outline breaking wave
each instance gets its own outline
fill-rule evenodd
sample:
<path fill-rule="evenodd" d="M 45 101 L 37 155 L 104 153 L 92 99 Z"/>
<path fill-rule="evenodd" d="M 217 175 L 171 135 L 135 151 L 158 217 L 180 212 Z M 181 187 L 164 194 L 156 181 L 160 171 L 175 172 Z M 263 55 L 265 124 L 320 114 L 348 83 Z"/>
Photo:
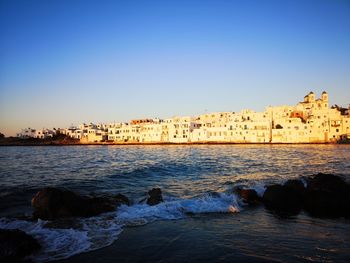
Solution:
<path fill-rule="evenodd" d="M 212 213 L 237 213 L 243 208 L 235 194 L 217 193 L 209 193 L 201 196 L 188 199 L 182 199 L 166 198 L 165 202 L 152 206 L 145 204 L 136 204 L 132 206 L 127 206 L 123 205 L 114 212 L 108 213 L 95 217 L 84 219 L 77 219 L 76 224 L 58 227 L 51 224 L 52 222 L 41 220 L 34 222 L 22 220 L 16 220 L 5 218 L 0 218 L 0 228 L 7 229 L 19 229 L 36 238 L 43 247 L 32 259 L 37 262 L 43 262 L 68 258 L 73 255 L 101 248 L 112 244 L 126 226 L 137 226 L 142 225 L 159 220 L 172 220 L 181 219 L 193 214 Z"/>

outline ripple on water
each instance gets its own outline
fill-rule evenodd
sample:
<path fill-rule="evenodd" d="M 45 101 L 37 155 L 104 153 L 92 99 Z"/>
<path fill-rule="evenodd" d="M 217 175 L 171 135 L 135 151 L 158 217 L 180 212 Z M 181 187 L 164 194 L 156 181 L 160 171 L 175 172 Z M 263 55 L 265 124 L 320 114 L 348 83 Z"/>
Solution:
<path fill-rule="evenodd" d="M 199 145 L 197 146 L 156 146 L 142 147 L 138 146 L 118 147 L 0 147 L 0 185 L 2 216 L 18 213 L 18 209 L 30 207 L 30 197 L 40 188 L 47 186 L 65 187 L 82 193 L 97 192 L 113 194 L 120 193 L 125 194 L 136 203 L 130 207 L 122 207 L 118 212 L 80 221 L 81 228 L 71 229 L 52 229 L 43 227 L 44 222 L 7 221 L 1 218 L 1 226 L 7 228 L 19 227 L 39 238 L 44 243 L 51 243 L 37 259 L 45 261 L 49 256 L 54 259 L 64 258 L 83 251 L 89 251 L 108 245 L 116 239 L 126 225 L 133 226 L 144 224 L 158 220 L 170 220 L 184 218 L 194 214 L 211 214 L 244 211 L 244 207 L 231 192 L 234 186 L 253 187 L 262 196 L 265 184 L 282 182 L 288 179 L 323 172 L 342 174 L 349 180 L 350 151 L 348 146 L 319 145 Z M 335 253 L 332 244 L 337 244 L 344 253 L 348 248 L 343 245 L 346 240 L 337 240 L 337 234 L 349 231 L 347 224 L 333 224 L 330 233 L 323 231 L 333 222 L 311 219 L 303 215 L 297 219 L 299 224 L 293 227 L 298 233 L 294 240 L 291 232 L 287 243 L 278 235 L 279 231 L 291 231 L 283 224 L 275 224 L 279 220 L 263 212 L 259 217 L 259 230 L 247 221 L 239 226 L 247 232 L 241 233 L 242 241 L 253 240 L 256 235 L 260 237 L 259 243 L 254 239 L 254 246 L 265 252 L 265 256 L 230 236 L 224 240 L 232 246 L 241 246 L 243 251 L 256 257 L 266 257 L 272 259 L 276 257 L 276 247 L 266 247 L 270 239 L 281 248 L 282 253 L 290 251 L 303 242 L 313 251 L 319 251 L 319 256 L 312 257 L 307 253 L 298 253 L 308 260 L 328 260 L 322 253 Z M 145 199 L 148 190 L 156 186 L 162 188 L 166 202 L 154 207 L 150 207 L 144 204 L 138 204 L 138 200 Z M 231 219 L 224 221 L 226 231 L 233 224 L 239 224 Z M 314 247 L 315 238 L 324 242 L 323 246 Z M 225 232 L 221 232 L 210 223 L 214 230 L 224 236 Z M 261 233 L 272 232 L 267 238 Z M 334 240 L 331 244 L 327 243 L 329 239 Z M 295 257 L 289 260 L 301 260 Z"/>

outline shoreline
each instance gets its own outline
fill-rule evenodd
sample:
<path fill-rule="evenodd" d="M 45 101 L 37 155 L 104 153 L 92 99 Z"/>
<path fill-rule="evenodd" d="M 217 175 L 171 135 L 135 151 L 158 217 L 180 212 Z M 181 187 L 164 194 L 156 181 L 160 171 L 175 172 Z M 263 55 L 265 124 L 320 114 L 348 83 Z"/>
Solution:
<path fill-rule="evenodd" d="M 181 146 L 204 145 L 331 145 L 346 144 L 350 145 L 350 140 L 335 141 L 327 142 L 322 141 L 306 142 L 261 142 L 235 141 L 206 141 L 184 142 L 142 142 L 132 141 L 120 142 L 110 141 L 92 142 L 82 141 L 78 139 L 74 139 L 64 135 L 59 135 L 51 138 L 42 139 L 36 138 L 26 138 L 10 137 L 0 138 L 0 147 L 3 146 L 171 146 L 176 145 Z"/>
<path fill-rule="evenodd" d="M 35 138 L 28 138 L 10 137 L 6 137 L 0 138 L 0 146 L 171 146 L 176 145 L 181 146 L 204 145 L 311 145 L 331 145 L 346 144 L 350 145 L 350 140 L 327 141 L 297 142 L 260 142 L 238 141 L 200 141 L 178 142 L 166 142 L 158 141 L 150 142 L 128 141 L 109 141 L 107 140 L 103 141 L 95 142 L 71 138 L 71 137 L 61 134 L 48 138 L 43 139 Z"/>
<path fill-rule="evenodd" d="M 18 146 L 182 146 L 205 145 L 350 145 L 350 142 L 313 142 L 305 143 L 307 142 L 293 143 L 284 142 L 269 143 L 239 142 L 192 142 L 182 143 L 160 142 L 128 142 L 119 143 L 111 142 L 106 142 L 86 143 L 74 142 L 70 143 L 62 142 L 40 142 L 36 143 L 30 142 L 14 142 L 6 143 L 0 142 L 0 147 L 9 146 L 13 147 Z"/>

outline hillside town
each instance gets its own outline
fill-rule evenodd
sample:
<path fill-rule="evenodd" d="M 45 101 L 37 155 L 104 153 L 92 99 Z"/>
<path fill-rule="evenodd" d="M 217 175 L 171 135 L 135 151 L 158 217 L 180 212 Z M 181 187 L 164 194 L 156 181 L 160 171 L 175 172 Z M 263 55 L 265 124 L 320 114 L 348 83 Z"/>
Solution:
<path fill-rule="evenodd" d="M 149 143 L 333 143 L 350 139 L 350 107 L 344 108 L 335 105 L 329 108 L 329 100 L 327 92 L 323 92 L 320 98 L 316 98 L 314 92 L 309 92 L 302 101 L 293 106 L 269 106 L 262 112 L 257 112 L 250 110 L 243 110 L 239 112 L 226 112 L 210 113 L 192 117 L 188 116 L 176 117 L 165 119 L 138 119 L 132 120 L 128 123 L 91 124 L 82 124 L 77 127 L 50 129 L 23 129 L 16 137 L 23 138 L 38 138 L 43 139 L 52 137 L 57 134 L 63 134 L 71 138 L 80 140 L 81 143 Z"/>

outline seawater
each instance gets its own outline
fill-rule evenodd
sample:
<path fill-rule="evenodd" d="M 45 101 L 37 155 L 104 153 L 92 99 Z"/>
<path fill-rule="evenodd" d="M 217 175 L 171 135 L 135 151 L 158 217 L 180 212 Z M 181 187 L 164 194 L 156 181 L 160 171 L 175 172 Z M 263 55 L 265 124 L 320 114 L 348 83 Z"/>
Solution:
<path fill-rule="evenodd" d="M 268 211 L 258 207 L 259 214 L 253 220 L 250 216 L 255 211 L 246 207 L 233 192 L 233 188 L 238 186 L 253 188 L 262 196 L 266 185 L 273 183 L 280 183 L 293 178 L 303 178 L 320 172 L 340 175 L 346 180 L 350 180 L 350 147 L 346 145 L 192 145 L 168 146 L 90 146 L 0 147 L 0 228 L 19 228 L 36 237 L 44 247 L 32 260 L 40 262 L 68 258 L 79 253 L 91 251 L 109 246 L 119 238 L 122 233 L 136 226 L 150 230 L 156 224 L 165 231 L 169 228 L 163 222 L 171 220 L 176 222 L 186 230 L 188 223 L 200 225 L 204 222 L 220 222 L 214 229 L 213 235 L 226 236 L 228 227 L 236 221 L 236 233 L 245 228 L 246 236 L 240 237 L 241 251 L 249 250 L 243 243 L 247 242 L 256 247 L 264 246 L 259 241 L 247 240 L 247 236 L 251 237 L 257 229 L 268 229 L 271 241 L 281 245 L 278 241 L 285 242 L 291 253 L 294 246 L 300 246 L 305 253 L 300 252 L 292 260 L 314 260 L 306 252 L 316 246 L 307 237 L 309 244 L 295 244 L 295 239 L 302 243 L 303 238 L 283 238 L 276 236 L 276 229 L 286 222 L 270 222 L 266 228 L 266 222 L 259 220 L 270 215 Z M 66 227 L 55 227 L 45 226 L 48 222 L 40 220 L 33 222 L 16 219 L 21 214 L 31 215 L 30 198 L 41 188 L 47 186 L 61 187 L 83 194 L 95 193 L 112 195 L 119 193 L 127 195 L 133 203 L 130 207 L 122 206 L 114 212 L 87 219 L 80 219 Z M 328 247 L 343 248 L 339 253 L 328 252 L 321 258 L 316 257 L 316 261 L 340 261 L 349 258 L 350 249 L 348 244 L 350 233 L 349 221 L 342 219 L 331 222 L 327 219 L 311 219 L 306 214 L 297 215 L 298 223 L 292 227 L 308 228 L 316 221 L 332 235 L 341 236 L 339 240 L 330 238 L 325 240 Z M 146 205 L 144 200 L 147 196 L 147 191 L 154 187 L 158 187 L 162 189 L 165 202 L 153 207 Z M 213 260 L 225 259 L 231 252 L 226 248 L 228 240 L 220 238 L 220 242 L 214 238 L 211 243 L 205 242 L 208 252 L 213 244 L 224 251 Z M 282 255 L 276 259 L 284 261 L 291 259 Z M 191 242 L 197 242 L 197 233 L 190 238 Z M 179 229 L 173 229 L 171 233 L 176 233 Z M 156 248 L 164 249 L 157 243 Z M 156 227 L 153 232 L 159 234 Z M 316 232 L 314 240 L 318 241 Z M 246 229 L 246 224 L 251 227 Z"/>

